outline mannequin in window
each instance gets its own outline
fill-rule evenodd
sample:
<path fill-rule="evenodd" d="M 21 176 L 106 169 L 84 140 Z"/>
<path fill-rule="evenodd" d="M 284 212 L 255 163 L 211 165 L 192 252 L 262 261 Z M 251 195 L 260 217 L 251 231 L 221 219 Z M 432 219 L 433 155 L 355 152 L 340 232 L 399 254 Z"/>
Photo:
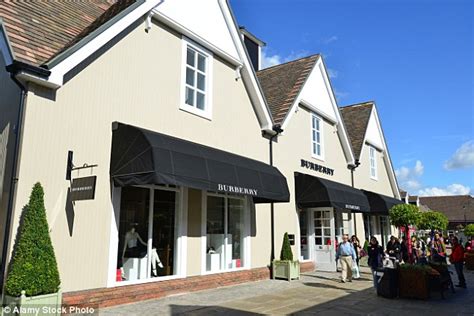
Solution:
<path fill-rule="evenodd" d="M 144 258 L 147 254 L 147 245 L 140 236 L 136 230 L 136 227 L 139 225 L 136 223 L 132 223 L 129 231 L 125 235 L 124 245 L 122 258 L 122 262 L 126 262 L 123 260 L 126 258 Z M 161 268 L 163 267 L 155 247 L 151 252 L 151 258 L 152 272 L 153 276 L 157 276 L 156 265 Z"/>

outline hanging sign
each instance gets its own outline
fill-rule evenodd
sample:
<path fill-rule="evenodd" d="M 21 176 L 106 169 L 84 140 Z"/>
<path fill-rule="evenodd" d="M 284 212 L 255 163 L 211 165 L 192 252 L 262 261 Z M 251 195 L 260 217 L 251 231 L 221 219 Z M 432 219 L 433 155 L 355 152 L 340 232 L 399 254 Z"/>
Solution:
<path fill-rule="evenodd" d="M 95 197 L 95 192 L 96 182 L 97 176 L 88 176 L 90 177 L 85 177 L 73 179 L 70 191 L 70 195 L 71 201 L 86 200 L 93 200 Z"/>

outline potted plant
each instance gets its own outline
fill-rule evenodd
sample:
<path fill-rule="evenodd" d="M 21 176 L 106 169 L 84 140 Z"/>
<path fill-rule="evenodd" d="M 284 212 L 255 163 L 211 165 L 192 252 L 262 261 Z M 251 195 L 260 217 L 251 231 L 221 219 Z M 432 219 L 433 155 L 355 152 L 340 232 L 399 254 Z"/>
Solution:
<path fill-rule="evenodd" d="M 470 270 L 474 270 L 474 250 L 472 247 L 470 250 L 466 250 L 465 257 L 465 261 L 466 269 Z M 474 238 L 474 224 L 470 224 L 465 227 L 464 231 L 464 235 L 469 237 Z M 472 241 L 471 244 L 472 246 Z"/>
<path fill-rule="evenodd" d="M 5 305 L 8 305 L 12 314 L 25 315 L 24 311 L 29 311 L 25 314 L 31 314 L 32 310 L 36 310 L 35 314 L 60 315 L 62 297 L 60 289 L 60 279 L 54 251 L 51 241 L 44 203 L 44 192 L 40 183 L 35 183 L 28 203 L 23 209 L 12 255 L 5 284 Z"/>
<path fill-rule="evenodd" d="M 274 260 L 272 265 L 273 267 L 272 276 L 273 274 L 273 279 L 278 278 L 285 279 L 289 281 L 293 279 L 299 279 L 300 273 L 300 266 L 299 261 L 293 261 L 293 255 L 288 235 L 286 232 L 284 235 L 282 247 L 280 256 L 280 260 Z"/>
<path fill-rule="evenodd" d="M 400 265 L 399 276 L 399 296 L 403 298 L 407 298 L 426 299 L 429 297 L 429 275 L 434 272 L 430 266 L 426 265 L 420 265 L 404 264 Z M 436 272 L 438 275 L 440 274 Z"/>

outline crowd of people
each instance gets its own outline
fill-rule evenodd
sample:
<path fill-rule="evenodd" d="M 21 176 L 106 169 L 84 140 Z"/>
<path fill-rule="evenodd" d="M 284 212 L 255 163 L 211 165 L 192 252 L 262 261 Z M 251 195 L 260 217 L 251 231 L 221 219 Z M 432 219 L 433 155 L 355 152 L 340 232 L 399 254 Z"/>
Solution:
<path fill-rule="evenodd" d="M 394 236 L 390 237 L 385 249 L 380 245 L 376 237 L 372 236 L 365 245 L 361 245 L 360 241 L 355 235 L 350 238 L 347 234 L 343 235 L 342 242 L 337 245 L 336 260 L 340 262 L 342 270 L 341 282 L 349 282 L 359 277 L 360 263 L 360 257 L 368 256 L 368 265 L 371 269 L 373 277 L 374 287 L 377 288 L 377 282 L 376 271 L 385 266 L 384 261 L 389 265 L 394 266 L 405 263 L 414 264 L 447 263 L 447 259 L 455 268 L 459 282 L 456 286 L 466 288 L 466 283 L 463 271 L 465 247 L 468 250 L 474 246 L 474 240 L 468 241 L 464 248 L 456 236 L 450 236 L 447 241 L 452 245 L 450 256 L 447 256 L 447 249 L 445 240 L 440 233 L 435 232 L 433 238 L 427 237 L 425 239 L 412 235 L 410 244 L 404 236 L 401 241 Z"/>

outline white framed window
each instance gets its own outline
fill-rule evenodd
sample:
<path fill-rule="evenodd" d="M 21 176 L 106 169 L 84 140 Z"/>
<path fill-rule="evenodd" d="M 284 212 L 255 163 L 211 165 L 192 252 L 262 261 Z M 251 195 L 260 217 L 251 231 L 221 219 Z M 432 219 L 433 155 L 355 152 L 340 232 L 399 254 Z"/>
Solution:
<path fill-rule="evenodd" d="M 369 154 L 370 172 L 370 177 L 375 180 L 377 180 L 377 167 L 376 154 L 376 150 L 373 146 L 369 146 Z"/>
<path fill-rule="evenodd" d="M 213 54 L 187 39 L 183 37 L 182 60 L 182 74 L 181 93 L 182 95 L 180 109 L 203 117 L 208 119 L 212 119 L 212 68 Z"/>
<path fill-rule="evenodd" d="M 203 191 L 202 232 L 204 237 L 202 240 L 203 251 L 202 264 L 202 274 L 215 273 L 250 268 L 250 221 L 249 200 L 245 197 L 208 192 Z"/>
<path fill-rule="evenodd" d="M 323 120 L 318 116 L 313 113 L 311 115 L 311 148 L 312 156 L 317 159 L 324 160 L 323 136 Z"/>

